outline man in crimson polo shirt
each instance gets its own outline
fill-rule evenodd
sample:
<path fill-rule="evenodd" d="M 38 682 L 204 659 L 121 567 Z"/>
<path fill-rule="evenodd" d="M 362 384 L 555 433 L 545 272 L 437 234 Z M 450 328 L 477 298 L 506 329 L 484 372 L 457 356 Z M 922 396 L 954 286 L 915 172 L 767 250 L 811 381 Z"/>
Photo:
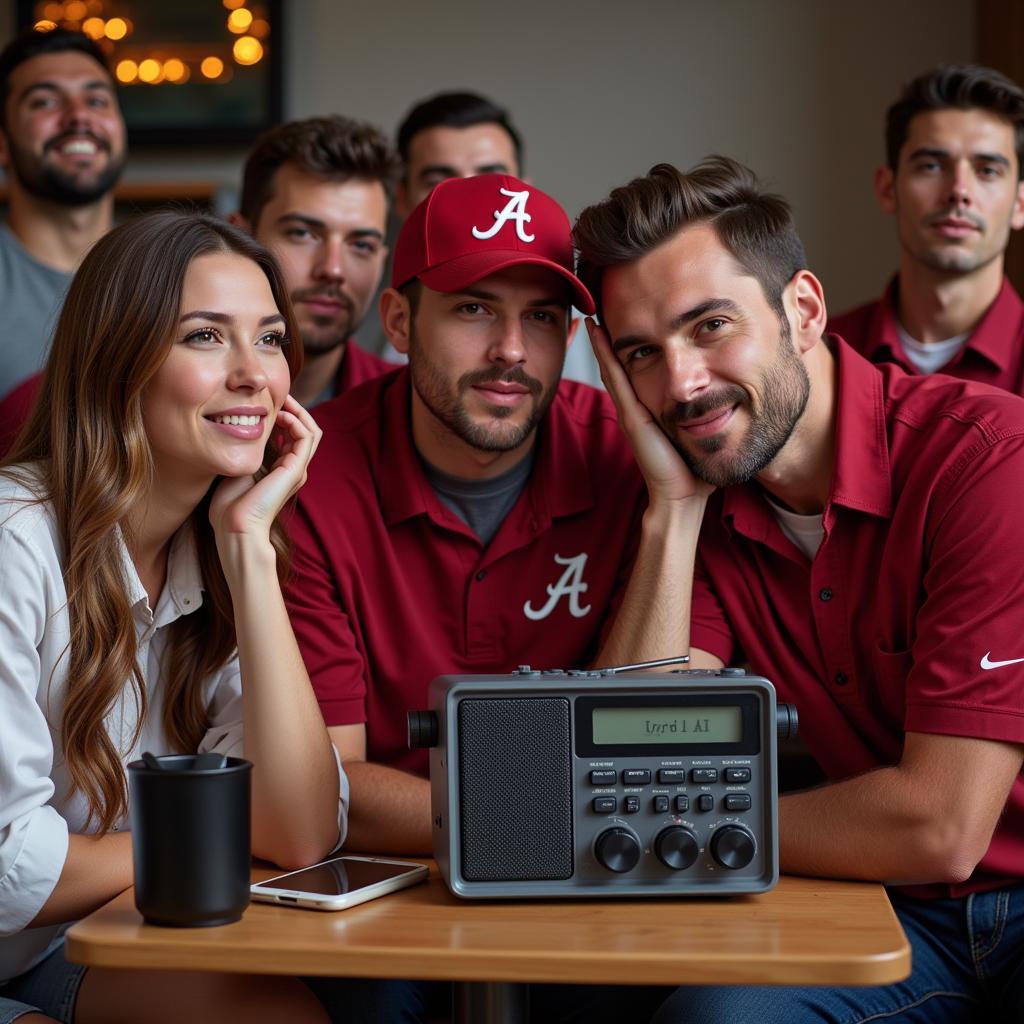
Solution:
<path fill-rule="evenodd" d="M 291 619 L 330 732 L 345 762 L 352 789 L 348 847 L 426 855 L 432 850 L 426 754 L 406 746 L 406 713 L 425 704 L 427 683 L 441 673 L 507 673 L 521 663 L 567 668 L 585 665 L 597 655 L 602 626 L 627 578 L 637 531 L 643 485 L 605 393 L 560 378 L 573 306 L 592 311 L 591 297 L 574 276 L 568 218 L 545 193 L 509 175 L 492 174 L 442 181 L 405 221 L 396 245 L 391 288 L 381 296 L 382 321 L 396 347 L 409 355 L 409 366 L 316 409 L 324 436 L 290 528 L 295 551 L 288 600 Z"/>
<path fill-rule="evenodd" d="M 875 188 L 881 208 L 895 217 L 900 246 L 900 269 L 881 299 L 833 318 L 828 326 L 873 362 L 893 361 L 910 373 L 940 372 L 989 384 L 1024 396 L 1024 303 L 1003 273 L 1004 255 L 1011 231 L 1024 226 L 1024 90 L 994 70 L 975 66 L 942 66 L 913 79 L 886 114 L 887 165 L 876 171 Z"/>
<path fill-rule="evenodd" d="M 399 165 L 388 139 L 373 125 L 336 115 L 283 123 L 270 129 L 257 140 L 244 166 L 240 211 L 230 218 L 272 251 L 285 276 L 304 346 L 304 364 L 290 391 L 302 405 L 311 408 L 391 369 L 384 361 L 358 348 L 351 338 L 359 326 L 378 288 L 388 252 L 385 237 L 388 209 L 393 198 Z"/>
<path fill-rule="evenodd" d="M 902 984 L 864 989 L 681 988 L 656 1015 L 655 1021 L 811 1021 L 1021 1019 L 1024 1015 L 1024 778 L 1024 534 L 1020 527 L 1021 481 L 1024 477 L 1024 401 L 996 389 L 947 377 L 909 375 L 895 365 L 873 366 L 836 336 L 822 337 L 826 316 L 822 286 L 810 273 L 785 200 L 763 193 L 749 170 L 718 156 L 684 174 L 664 164 L 582 213 L 575 229 L 581 278 L 593 292 L 604 327 L 590 326 L 606 379 L 647 481 L 649 497 L 633 579 L 601 656 L 613 662 L 689 650 L 695 668 L 747 662 L 799 708 L 803 738 L 828 775 L 828 785 L 780 798 L 781 868 L 788 873 L 886 881 L 913 950 L 913 975 Z"/>

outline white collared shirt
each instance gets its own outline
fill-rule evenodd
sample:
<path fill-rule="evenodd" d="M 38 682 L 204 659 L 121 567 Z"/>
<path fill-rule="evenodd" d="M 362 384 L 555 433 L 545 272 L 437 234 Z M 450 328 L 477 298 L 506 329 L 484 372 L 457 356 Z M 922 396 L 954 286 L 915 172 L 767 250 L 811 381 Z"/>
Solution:
<path fill-rule="evenodd" d="M 19 974 L 41 958 L 62 927 L 25 928 L 48 899 L 58 880 L 67 854 L 69 832 L 84 833 L 89 810 L 81 792 L 69 797 L 70 779 L 61 755 L 60 730 L 67 675 L 70 626 L 64 577 L 64 555 L 50 502 L 30 504 L 34 497 L 25 487 L 0 475 L 0 937 L 0 981 Z M 162 727 L 163 680 L 160 666 L 173 621 L 198 609 L 204 597 L 192 528 L 187 522 L 172 539 L 165 583 L 154 611 L 122 540 L 121 551 L 122 570 L 138 638 L 137 658 L 150 704 L 136 743 L 130 744 L 139 716 L 131 686 L 127 683 L 105 717 L 104 727 L 126 764 L 148 750 L 156 755 L 176 753 Z M 198 750 L 243 756 L 241 683 L 237 655 L 233 657 L 202 683 L 210 724 Z M 348 787 L 341 772 L 342 800 L 339 809 L 339 828 L 343 836 Z M 127 816 L 115 823 L 115 829 L 129 829 Z"/>

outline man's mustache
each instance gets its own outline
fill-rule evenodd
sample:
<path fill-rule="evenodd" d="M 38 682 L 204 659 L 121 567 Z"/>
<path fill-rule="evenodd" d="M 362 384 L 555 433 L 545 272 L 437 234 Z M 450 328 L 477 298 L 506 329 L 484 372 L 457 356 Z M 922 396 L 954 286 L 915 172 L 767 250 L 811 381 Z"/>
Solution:
<path fill-rule="evenodd" d="M 527 375 L 519 366 L 505 371 L 493 369 L 474 371 L 463 375 L 459 380 L 458 387 L 461 392 L 470 387 L 499 382 L 519 385 L 525 388 L 534 396 L 540 396 L 544 388 L 540 381 Z"/>
<path fill-rule="evenodd" d="M 971 212 L 964 210 L 957 205 L 953 205 L 937 213 L 930 215 L 926 218 L 926 224 L 931 226 L 949 218 L 954 218 L 967 221 L 975 228 L 983 231 L 985 227 L 985 221 L 979 216 Z"/>
<path fill-rule="evenodd" d="M 737 385 L 731 385 L 716 390 L 712 393 L 691 401 L 676 404 L 673 408 L 665 412 L 662 417 L 662 422 L 671 429 L 677 428 L 681 421 L 690 421 L 704 417 L 715 410 L 729 408 L 738 404 L 747 404 L 747 393 Z"/>
<path fill-rule="evenodd" d="M 352 310 L 352 301 L 347 295 L 335 287 L 317 287 L 294 292 L 291 297 L 293 302 L 302 301 L 312 298 L 324 298 L 341 304 L 348 310 Z"/>

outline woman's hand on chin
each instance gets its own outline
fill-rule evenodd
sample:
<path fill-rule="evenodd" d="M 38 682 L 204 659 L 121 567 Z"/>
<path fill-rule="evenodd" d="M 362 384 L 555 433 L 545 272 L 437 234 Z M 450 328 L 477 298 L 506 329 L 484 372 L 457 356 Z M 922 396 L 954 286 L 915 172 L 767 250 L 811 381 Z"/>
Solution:
<path fill-rule="evenodd" d="M 209 515 L 223 556 L 223 544 L 231 536 L 268 540 L 271 525 L 283 507 L 305 482 L 307 468 L 323 433 L 307 411 L 289 394 L 278 414 L 274 430 L 280 440 L 278 457 L 267 473 L 258 480 L 252 476 L 224 478 L 216 489 L 211 502 Z"/>

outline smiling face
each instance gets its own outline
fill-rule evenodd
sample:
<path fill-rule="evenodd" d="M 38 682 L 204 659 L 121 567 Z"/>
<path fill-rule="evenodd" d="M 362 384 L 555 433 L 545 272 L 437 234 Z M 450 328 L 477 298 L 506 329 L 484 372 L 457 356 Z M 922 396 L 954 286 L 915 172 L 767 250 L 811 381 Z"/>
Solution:
<path fill-rule="evenodd" d="M 487 173 L 501 173 L 519 177 L 519 169 L 514 142 L 506 130 L 497 123 L 485 123 L 462 128 L 437 125 L 420 131 L 410 139 L 408 161 L 396 198 L 397 213 L 404 218 L 442 181 L 451 178 L 465 178 Z"/>
<path fill-rule="evenodd" d="M 255 473 L 262 463 L 265 446 L 290 386 L 290 372 L 282 350 L 285 322 L 276 305 L 268 279 L 256 263 L 234 252 L 218 252 L 197 257 L 189 266 L 183 286 L 180 316 L 167 357 L 146 387 L 143 399 L 143 422 L 159 479 L 205 489 L 215 476 L 245 476 Z"/>
<path fill-rule="evenodd" d="M 956 274 L 969 273 L 1002 258 L 1011 230 L 1024 226 L 1024 189 L 1019 182 L 1013 127 L 1008 121 L 978 109 L 943 109 L 921 112 L 911 120 L 906 141 L 901 148 L 896 173 L 884 167 L 877 173 L 876 188 L 882 209 L 895 215 L 903 255 L 934 270 Z"/>
<path fill-rule="evenodd" d="M 254 237 L 272 251 L 284 274 L 307 355 L 316 356 L 342 346 L 361 323 L 379 284 L 388 250 L 384 244 L 387 213 L 387 198 L 381 182 L 354 179 L 333 181 L 312 175 L 286 163 L 273 176 L 273 194 L 261 210 Z"/>
<path fill-rule="evenodd" d="M 524 452 L 556 391 L 566 350 L 570 299 L 565 281 L 552 271 L 524 264 L 493 274 L 456 293 L 441 293 L 422 287 L 408 343 L 398 342 L 408 352 L 413 386 L 413 420 L 428 428 L 416 432 L 422 455 L 439 466 L 443 462 L 422 446 L 442 434 L 480 452 Z"/>
<path fill-rule="evenodd" d="M 120 175 L 125 159 L 125 128 L 109 74 L 87 54 L 71 50 L 35 56 L 18 65 L 11 74 L 4 112 L 5 129 L 0 134 L 0 160 L 18 185 L 36 198 L 73 206 L 92 203 L 110 191 Z"/>
<path fill-rule="evenodd" d="M 708 224 L 698 224 L 681 231 L 634 263 L 607 268 L 602 283 L 604 322 L 617 355 L 626 370 L 638 398 L 656 418 L 691 470 L 704 481 L 720 487 L 747 481 L 764 469 L 784 447 L 805 410 L 810 391 L 809 376 L 795 347 L 788 319 L 783 322 L 769 304 L 759 281 L 745 273 Z"/>

